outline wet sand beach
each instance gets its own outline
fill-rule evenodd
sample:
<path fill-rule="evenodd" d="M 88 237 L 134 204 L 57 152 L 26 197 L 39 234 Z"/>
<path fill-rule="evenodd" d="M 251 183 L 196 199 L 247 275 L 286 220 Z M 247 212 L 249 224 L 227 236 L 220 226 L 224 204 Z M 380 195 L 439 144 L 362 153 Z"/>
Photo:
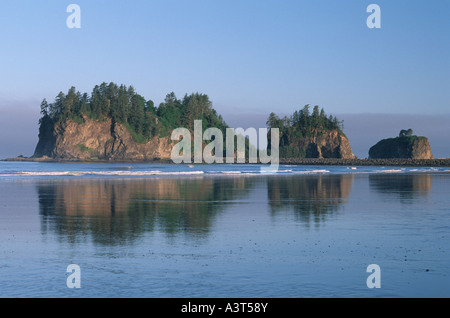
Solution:
<path fill-rule="evenodd" d="M 304 297 L 450 297 L 449 279 L 450 203 L 450 175 L 446 173 L 392 173 L 386 169 L 387 173 L 335 174 L 328 175 L 318 172 L 306 175 L 239 176 L 117 177 L 25 177 L 0 179 L 0 242 L 2 256 L 0 260 L 0 297 Z M 78 264 L 81 269 L 82 286 L 78 291 L 66 287 L 68 264 Z M 366 286 L 369 264 L 378 264 L 381 269 L 381 289 L 371 289 Z"/>

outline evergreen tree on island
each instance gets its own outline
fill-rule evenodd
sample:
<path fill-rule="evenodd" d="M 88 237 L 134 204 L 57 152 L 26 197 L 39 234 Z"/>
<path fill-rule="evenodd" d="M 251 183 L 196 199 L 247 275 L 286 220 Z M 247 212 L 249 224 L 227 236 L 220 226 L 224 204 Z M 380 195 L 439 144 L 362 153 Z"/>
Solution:
<path fill-rule="evenodd" d="M 331 115 L 327 116 L 323 108 L 316 105 L 311 109 L 311 105 L 305 105 L 302 109 L 294 111 L 292 115 L 281 118 L 272 112 L 269 116 L 266 124 L 269 128 L 279 128 L 280 134 L 280 157 L 285 158 L 303 158 L 330 157 L 334 158 L 347 157 L 353 157 L 350 150 L 350 154 L 343 155 L 340 150 L 335 149 L 328 151 L 329 146 L 326 145 L 322 146 L 317 144 L 317 140 L 331 132 L 335 132 L 346 139 L 343 129 L 343 121 L 338 120 L 335 116 Z M 328 143 L 324 139 L 321 144 Z"/>
<path fill-rule="evenodd" d="M 135 91 L 133 86 L 118 85 L 114 83 L 103 83 L 100 85 L 96 85 L 90 95 L 76 91 L 75 87 L 71 87 L 67 93 L 60 92 L 56 97 L 53 103 L 49 103 L 44 99 L 41 104 L 41 118 L 39 122 L 42 130 L 44 126 L 53 125 L 69 120 L 82 124 L 86 118 L 99 121 L 109 118 L 115 123 L 122 124 L 129 130 L 136 142 L 144 143 L 156 136 L 168 136 L 173 129 L 180 127 L 192 129 L 194 120 L 202 120 L 205 127 L 215 127 L 224 131 L 228 127 L 222 118 L 212 107 L 212 103 L 207 95 L 198 93 L 186 94 L 180 101 L 173 92 L 167 94 L 165 101 L 155 108 L 153 100 L 147 100 Z"/>

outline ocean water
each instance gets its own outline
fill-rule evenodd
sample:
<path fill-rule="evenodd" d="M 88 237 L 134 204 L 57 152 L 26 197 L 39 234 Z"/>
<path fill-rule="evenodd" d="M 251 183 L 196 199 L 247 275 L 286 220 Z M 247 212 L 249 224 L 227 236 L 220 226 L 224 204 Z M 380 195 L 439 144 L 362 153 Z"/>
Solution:
<path fill-rule="evenodd" d="M 0 297 L 125 297 L 168 298 L 189 297 L 253 298 L 356 297 L 450 297 L 450 168 L 419 167 L 396 167 L 280 166 L 278 172 L 262 173 L 260 165 L 174 165 L 152 164 L 93 164 L 0 162 Z M 374 281 L 380 282 L 379 288 L 369 288 L 367 282 L 372 273 L 366 270 L 370 264 L 377 264 L 380 270 Z M 72 280 L 72 272 L 66 270 L 71 263 L 79 266 L 79 276 Z M 68 281 L 80 283 L 80 288 L 69 288 Z"/>

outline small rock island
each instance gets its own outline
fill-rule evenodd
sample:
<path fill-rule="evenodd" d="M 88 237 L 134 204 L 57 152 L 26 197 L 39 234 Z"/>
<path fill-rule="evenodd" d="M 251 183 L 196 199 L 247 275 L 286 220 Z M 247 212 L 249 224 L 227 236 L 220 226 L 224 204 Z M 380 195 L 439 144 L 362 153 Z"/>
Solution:
<path fill-rule="evenodd" d="M 431 151 L 431 147 L 428 138 L 421 136 L 414 136 L 411 128 L 407 130 L 401 130 L 399 136 L 395 138 L 384 139 L 380 141 L 369 150 L 369 158 L 372 159 L 435 159 Z"/>
<path fill-rule="evenodd" d="M 268 119 L 267 124 L 269 128 L 278 128 L 280 131 L 280 142 L 279 147 L 281 159 L 300 159 L 304 158 L 308 159 L 355 159 L 350 143 L 343 131 L 343 122 L 332 115 L 327 116 L 323 108 L 319 109 L 317 105 L 310 111 L 310 105 L 305 105 L 302 109 L 296 111 L 289 117 L 279 118 L 275 113 L 271 113 Z"/>

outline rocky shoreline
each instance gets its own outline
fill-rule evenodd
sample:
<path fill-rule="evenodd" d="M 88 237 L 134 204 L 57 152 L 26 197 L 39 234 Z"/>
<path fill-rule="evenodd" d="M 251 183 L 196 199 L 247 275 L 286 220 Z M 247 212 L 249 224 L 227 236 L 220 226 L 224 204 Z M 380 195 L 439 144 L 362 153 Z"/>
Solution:
<path fill-rule="evenodd" d="M 300 165 L 333 166 L 386 166 L 439 167 L 450 167 L 450 158 L 440 159 L 339 159 L 331 158 L 327 159 L 321 158 L 295 158 L 287 159 L 280 159 L 280 164 L 287 165 Z M 42 158 L 24 157 L 18 157 L 14 158 L 4 159 L 0 161 L 18 161 L 37 162 L 86 163 L 148 163 L 175 164 L 170 160 L 163 160 L 159 159 L 151 160 L 89 160 L 73 160 L 55 159 L 46 157 Z"/>
<path fill-rule="evenodd" d="M 442 159 L 319 159 L 308 158 L 304 159 L 280 159 L 280 164 L 312 165 L 319 165 L 342 166 L 404 166 L 435 167 L 450 167 L 450 158 Z"/>

